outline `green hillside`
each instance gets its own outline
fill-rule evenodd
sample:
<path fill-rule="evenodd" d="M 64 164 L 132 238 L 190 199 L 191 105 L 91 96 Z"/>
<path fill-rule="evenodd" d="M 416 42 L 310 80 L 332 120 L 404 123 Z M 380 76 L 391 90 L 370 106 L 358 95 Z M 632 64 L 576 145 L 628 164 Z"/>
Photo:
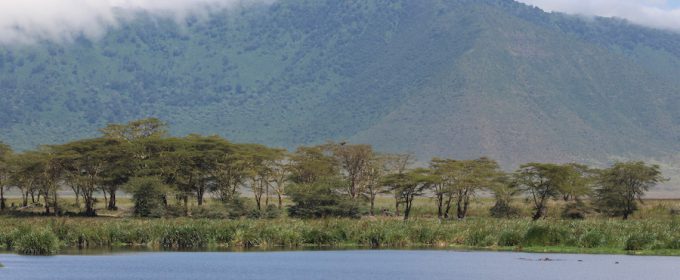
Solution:
<path fill-rule="evenodd" d="M 201 133 L 222 135 L 234 141 L 245 141 L 287 147 L 341 139 L 369 143 L 384 151 L 410 151 L 425 159 L 433 155 L 463 157 L 492 156 L 507 166 L 526 161 L 572 161 L 600 162 L 616 157 L 656 157 L 675 154 L 680 146 L 680 45 L 680 34 L 632 26 L 623 21 L 607 19 L 585 20 L 560 14 L 550 14 L 510 0 L 280 0 L 274 4 L 214 13 L 209 18 L 191 18 L 183 24 L 148 16 L 111 30 L 100 40 L 81 39 L 65 45 L 47 42 L 30 46 L 5 46 L 0 49 L 0 139 L 20 149 L 93 135 L 107 123 L 153 116 L 169 121 L 173 134 Z"/>

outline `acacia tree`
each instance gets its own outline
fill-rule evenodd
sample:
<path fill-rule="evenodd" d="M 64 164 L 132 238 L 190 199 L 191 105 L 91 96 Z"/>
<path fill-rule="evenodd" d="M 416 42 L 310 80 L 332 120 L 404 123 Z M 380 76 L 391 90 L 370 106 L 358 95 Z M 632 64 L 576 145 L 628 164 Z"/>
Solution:
<path fill-rule="evenodd" d="M 535 211 L 531 218 L 535 221 L 545 216 L 547 209 L 547 203 L 550 198 L 556 198 L 559 194 L 560 186 L 563 184 L 565 176 L 564 167 L 556 164 L 536 163 L 523 164 L 514 174 L 514 184 L 526 193 L 527 193 Z"/>
<path fill-rule="evenodd" d="M 434 158 L 430 164 L 435 180 L 433 184 L 433 189 L 437 211 L 438 219 L 445 219 L 449 218 L 449 213 L 455 193 L 454 186 L 460 176 L 459 172 L 460 168 L 460 162 L 450 159 L 444 159 Z"/>
<path fill-rule="evenodd" d="M 419 196 L 422 196 L 426 190 L 430 188 L 436 182 L 436 178 L 432 175 L 429 169 L 420 168 L 403 173 L 391 174 L 385 177 L 382 184 L 388 186 L 392 191 L 397 194 L 398 198 L 404 204 L 404 220 L 408 220 L 413 204 L 414 199 Z"/>
<path fill-rule="evenodd" d="M 454 189 L 456 192 L 456 204 L 457 210 L 456 214 L 458 219 L 464 219 L 467 215 L 468 210 L 471 198 L 480 190 L 485 188 L 490 189 L 495 185 L 499 183 L 499 180 L 503 175 L 498 164 L 494 161 L 488 158 L 483 157 L 478 159 L 462 161 L 460 165 L 461 170 L 459 178 L 454 185 Z"/>
<path fill-rule="evenodd" d="M 592 186 L 596 175 L 598 171 L 587 166 L 587 165 L 572 163 L 563 165 L 564 179 L 559 190 L 562 198 L 565 202 L 572 201 L 579 201 L 582 197 L 590 195 L 592 192 Z"/>
<path fill-rule="evenodd" d="M 383 177 L 391 175 L 393 176 L 397 174 L 405 174 L 414 161 L 414 156 L 410 154 L 386 154 L 381 156 L 386 170 L 385 173 L 387 173 Z M 389 186 L 385 185 L 386 180 L 381 180 L 383 186 L 387 188 L 387 190 L 393 193 L 395 204 L 395 215 L 400 216 L 400 207 L 402 203 L 401 194 Z"/>
<path fill-rule="evenodd" d="M 646 192 L 660 182 L 665 180 L 662 176 L 659 165 L 648 165 L 640 161 L 632 161 L 630 162 L 620 162 L 616 163 L 611 167 L 602 171 L 598 179 L 599 186 L 596 190 L 595 199 L 596 204 L 599 210 L 614 216 L 620 216 L 625 220 L 638 209 L 637 202 L 643 203 L 642 198 Z"/>
<path fill-rule="evenodd" d="M 26 153 L 17 154 L 12 157 L 10 162 L 11 174 L 11 181 L 13 186 L 20 190 L 22 197 L 22 206 L 24 207 L 28 206 L 28 197 L 37 189 L 41 171 L 40 160 L 41 162 L 40 154 L 36 152 L 24 152 Z"/>
<path fill-rule="evenodd" d="M 299 147 L 294 153 L 290 155 L 290 161 L 289 165 L 290 175 L 290 181 L 295 184 L 310 184 L 316 182 L 325 180 L 331 177 L 336 177 L 339 172 L 339 168 L 335 159 L 325 154 L 323 149 L 320 147 Z"/>
<path fill-rule="evenodd" d="M 354 200 L 358 198 L 363 192 L 368 174 L 373 167 L 372 162 L 374 155 L 371 145 L 351 145 L 343 142 L 338 144 L 332 143 L 326 144 L 325 147 L 331 151 L 333 155 L 337 160 L 344 176 L 347 182 L 347 192 L 350 198 Z"/>
<path fill-rule="evenodd" d="M 436 181 L 433 187 L 439 218 L 449 218 L 450 209 L 455 201 L 456 209 L 456 217 L 463 220 L 467 215 L 471 200 L 480 189 L 490 189 L 495 185 L 499 183 L 499 180 L 503 175 L 498 164 L 492 160 L 484 157 L 474 160 L 433 159 L 431 165 Z"/>
<path fill-rule="evenodd" d="M 375 201 L 377 196 L 387 191 L 382 182 L 383 177 L 390 173 L 390 169 L 389 160 L 389 156 L 376 155 L 372 158 L 370 162 L 370 167 L 366 171 L 364 175 L 364 181 L 365 187 L 363 188 L 363 192 L 364 196 L 368 199 L 369 203 L 369 214 L 374 217 L 375 213 Z"/>
<path fill-rule="evenodd" d="M 121 143 L 117 140 L 111 139 L 96 138 L 82 140 L 69 143 L 55 147 L 57 152 L 57 160 L 64 167 L 66 172 L 71 180 L 70 184 L 79 184 L 81 193 L 85 207 L 85 216 L 96 216 L 94 192 L 101 187 L 104 179 L 104 174 L 108 168 L 112 167 L 119 152 L 116 147 Z"/>
<path fill-rule="evenodd" d="M 283 197 L 286 192 L 286 187 L 289 183 L 290 172 L 289 171 L 289 163 L 286 159 L 287 155 L 282 155 L 281 158 L 273 162 L 270 169 L 271 171 L 271 183 L 273 190 L 277 197 L 277 205 L 278 209 L 283 209 Z"/>
<path fill-rule="evenodd" d="M 36 186 L 38 194 L 43 197 L 44 203 L 45 214 L 48 215 L 51 213 L 50 208 L 51 207 L 55 215 L 59 215 L 58 194 L 59 184 L 62 179 L 65 170 L 63 165 L 58 158 L 58 154 L 54 146 L 44 146 L 35 152 L 35 162 L 36 166 L 35 169 Z"/>
<path fill-rule="evenodd" d="M 167 124 L 155 118 L 149 118 L 145 119 L 136 120 L 123 124 L 109 124 L 104 128 L 100 130 L 103 138 L 118 140 L 117 145 L 117 152 L 110 163 L 104 174 L 104 181 L 101 187 L 106 201 L 108 193 L 108 197 L 107 210 L 117 210 L 116 200 L 116 194 L 118 190 L 122 185 L 126 184 L 130 177 L 134 176 L 138 169 L 137 165 L 147 158 L 143 148 L 141 149 L 142 142 L 151 139 L 159 139 L 167 135 Z M 77 196 L 80 192 L 78 184 L 70 184 Z"/>

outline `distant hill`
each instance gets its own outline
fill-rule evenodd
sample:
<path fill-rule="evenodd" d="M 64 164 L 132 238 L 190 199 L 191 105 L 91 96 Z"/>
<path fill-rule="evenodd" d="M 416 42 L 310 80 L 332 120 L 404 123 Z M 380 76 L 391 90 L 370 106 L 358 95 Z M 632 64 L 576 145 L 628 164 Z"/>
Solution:
<path fill-rule="evenodd" d="M 0 139 L 20 149 L 93 135 L 107 123 L 153 116 L 169 121 L 174 134 L 198 133 L 219 134 L 235 141 L 247 141 L 291 148 L 332 139 L 369 143 L 384 151 L 411 151 L 424 160 L 432 156 L 474 157 L 486 155 L 500 160 L 507 168 L 526 161 L 578 161 L 596 163 L 620 157 L 654 158 L 675 156 L 680 147 L 680 34 L 636 26 L 614 19 L 584 19 L 543 11 L 509 0 L 312 0 L 280 0 L 274 4 L 216 13 L 208 18 L 191 18 L 182 26 L 160 18 L 145 17 L 110 31 L 98 41 L 83 39 L 67 44 L 44 43 L 31 46 L 7 46 L 0 49 Z"/>

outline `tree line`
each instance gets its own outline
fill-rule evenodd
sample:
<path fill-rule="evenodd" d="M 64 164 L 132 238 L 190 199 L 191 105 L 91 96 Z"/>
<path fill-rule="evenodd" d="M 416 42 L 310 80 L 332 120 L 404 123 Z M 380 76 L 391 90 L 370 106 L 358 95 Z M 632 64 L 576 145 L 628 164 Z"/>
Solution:
<path fill-rule="evenodd" d="M 417 197 L 428 196 L 434 201 L 439 219 L 465 219 L 474 197 L 484 192 L 492 194 L 496 202 L 490 210 L 493 217 L 517 217 L 520 211 L 512 204 L 516 197 L 523 196 L 533 210 L 532 220 L 544 218 L 551 200 L 564 200 L 566 204 L 563 215 L 570 218 L 583 218 L 591 210 L 626 219 L 636 211 L 646 191 L 663 180 L 659 166 L 637 161 L 615 163 L 607 168 L 599 169 L 580 164 L 528 163 L 511 173 L 504 172 L 494 160 L 485 157 L 469 160 L 433 158 L 427 167 L 417 167 L 415 158 L 408 154 L 377 154 L 370 145 L 329 142 L 321 145 L 299 148 L 292 152 L 262 145 L 233 143 L 218 136 L 189 135 L 185 137 L 169 137 L 165 123 L 153 117 L 121 124 L 110 124 L 101 130 L 100 137 L 41 147 L 35 150 L 14 153 L 10 147 L 0 143 L 0 210 L 7 210 L 5 192 L 14 187 L 21 195 L 21 207 L 41 203 L 45 214 L 60 215 L 59 190 L 70 189 L 74 193 L 75 205 L 87 216 L 96 216 L 96 196 L 102 194 L 107 210 L 117 210 L 117 194 L 122 190 L 130 193 L 135 204 L 134 213 L 139 216 L 163 216 L 173 209 L 181 215 L 191 215 L 190 202 L 202 207 L 207 198 L 213 198 L 236 216 L 247 215 L 245 199 L 253 199 L 254 208 L 249 211 L 258 215 L 284 210 L 284 197 L 290 198 L 292 204 L 285 209 L 290 216 L 306 218 L 345 217 L 384 214 L 399 215 L 408 220 Z M 376 209 L 376 197 L 393 196 L 394 209 Z"/>

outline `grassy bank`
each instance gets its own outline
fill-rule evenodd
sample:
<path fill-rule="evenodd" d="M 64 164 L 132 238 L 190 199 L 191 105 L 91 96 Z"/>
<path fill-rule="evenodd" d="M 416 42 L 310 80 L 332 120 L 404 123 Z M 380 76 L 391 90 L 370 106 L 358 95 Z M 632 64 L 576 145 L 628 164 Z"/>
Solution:
<path fill-rule="evenodd" d="M 502 220 L 486 218 L 440 223 L 432 218 L 405 222 L 393 219 L 369 219 L 355 220 L 337 219 L 305 221 L 288 219 L 270 220 L 236 220 L 168 219 L 149 220 L 135 219 L 75 218 L 0 218 L 0 245 L 17 253 L 33 255 L 50 255 L 65 249 L 92 249 L 134 247 L 154 249 L 182 250 L 258 248 L 353 247 L 376 248 L 397 248 L 413 246 L 427 246 L 441 248 L 461 248 L 526 251 L 532 252 L 597 253 L 625 253 L 671 255 L 680 255 L 680 220 L 621 221 L 617 220 L 592 220 L 580 221 L 550 220 L 535 222 L 527 220 Z"/>

